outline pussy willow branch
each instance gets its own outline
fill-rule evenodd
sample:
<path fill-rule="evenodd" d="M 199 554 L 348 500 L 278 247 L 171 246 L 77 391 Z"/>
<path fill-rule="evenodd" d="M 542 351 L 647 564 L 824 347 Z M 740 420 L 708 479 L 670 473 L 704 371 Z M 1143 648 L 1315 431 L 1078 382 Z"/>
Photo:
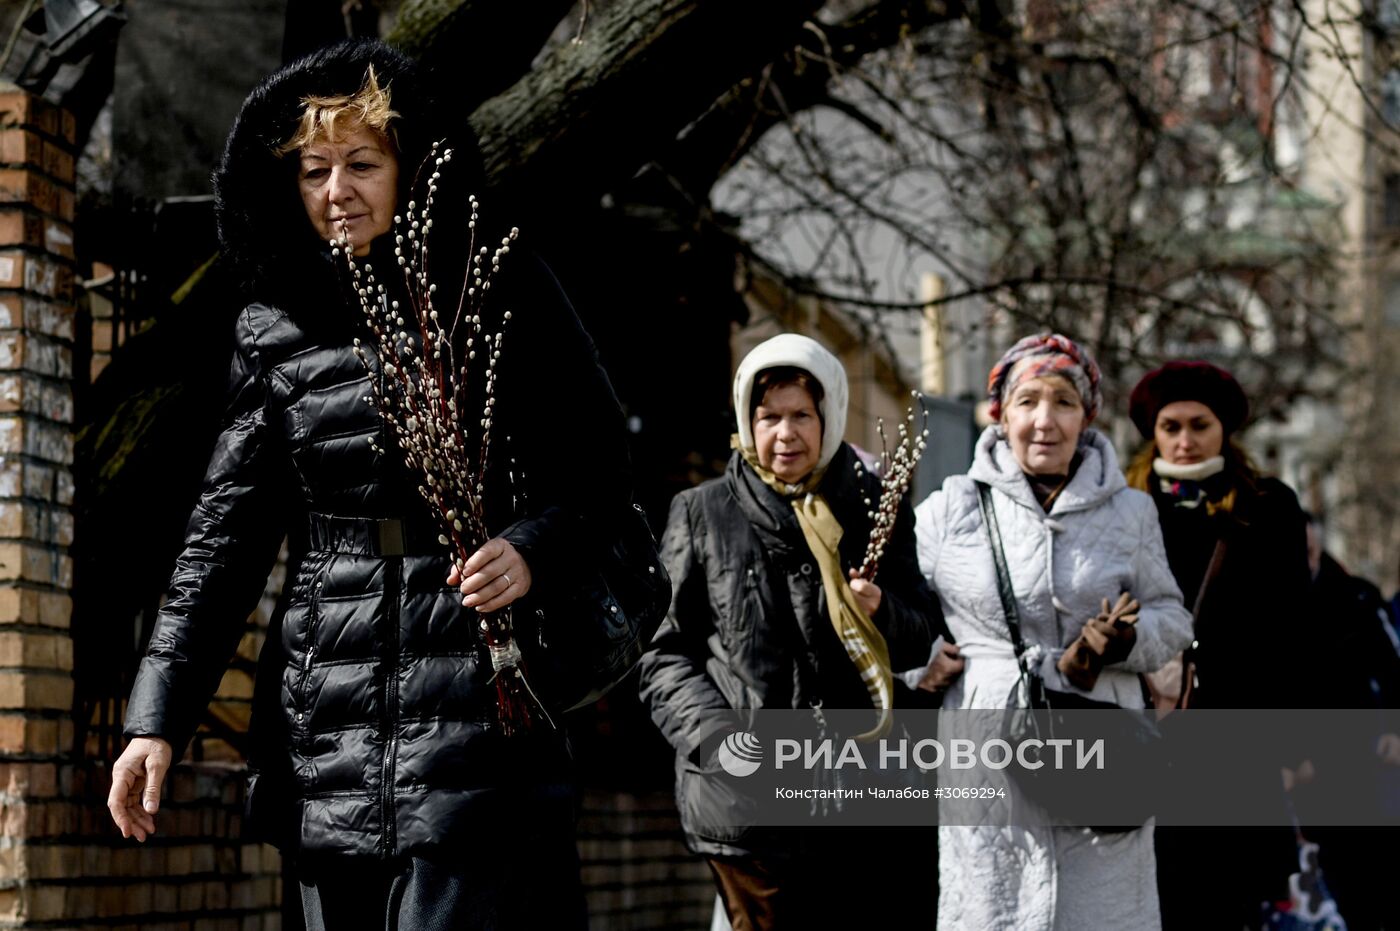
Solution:
<path fill-rule="evenodd" d="M 927 428 L 927 411 L 922 404 L 922 395 L 916 391 L 911 393 L 915 402 L 907 409 L 906 420 L 898 425 L 900 440 L 892 453 L 888 447 L 883 418 L 876 420 L 881 443 L 880 497 L 877 505 L 866 497 L 865 506 L 874 508 L 867 513 L 873 524 L 863 563 L 858 571 L 859 577 L 868 581 L 873 580 L 878 572 L 879 563 L 893 534 L 900 504 L 911 483 L 919 461 L 926 448 L 929 432 Z M 915 429 L 915 410 L 916 406 L 922 415 L 922 421 L 918 430 Z M 858 460 L 855 467 L 859 474 L 865 469 Z"/>
<path fill-rule="evenodd" d="M 393 297 L 368 262 L 361 269 L 345 229 L 332 244 L 333 255 L 344 254 L 358 300 L 373 337 L 370 351 L 356 337 L 353 351 L 371 374 L 371 394 L 366 397 L 392 431 L 409 467 L 423 476 L 418 488 L 443 530 L 438 540 L 449 549 L 458 572 L 466 578 L 465 563 L 488 539 L 484 502 L 496 405 L 497 374 L 505 328 L 513 314 L 503 311 L 499 330 L 488 332 L 483 321 L 483 310 L 491 284 L 519 231 L 513 228 L 494 250 L 476 243 L 479 201 L 469 196 L 469 261 L 458 302 L 445 326 L 435 302 L 438 287 L 429 278 L 429 236 L 434 223 L 432 212 L 442 168 L 451 161 L 452 150 L 433 145 L 424 204 L 408 201 L 404 215 L 394 217 L 394 256 L 403 276 L 406 307 Z M 507 733 L 529 727 L 529 712 L 520 690 L 525 685 L 519 649 L 514 638 L 509 609 L 479 618 L 496 677 L 501 724 Z M 479 354 L 485 354 L 480 415 L 468 416 L 470 380 Z M 456 332 L 464 326 L 464 344 L 457 349 Z M 378 358 L 378 378 L 369 355 Z M 375 452 L 385 452 L 370 439 Z"/>

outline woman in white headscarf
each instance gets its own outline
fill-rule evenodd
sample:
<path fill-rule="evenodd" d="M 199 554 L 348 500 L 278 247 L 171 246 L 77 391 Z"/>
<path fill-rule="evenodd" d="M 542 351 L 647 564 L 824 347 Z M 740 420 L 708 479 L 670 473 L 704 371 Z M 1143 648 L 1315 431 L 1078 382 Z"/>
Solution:
<path fill-rule="evenodd" d="M 662 543 L 662 555 L 673 582 L 672 607 L 642 664 L 641 689 L 659 729 L 676 750 L 677 799 L 690 848 L 707 857 L 735 931 L 778 927 L 887 926 L 898 916 L 927 922 L 932 912 L 932 845 L 928 836 L 901 835 L 917 851 L 901 856 L 890 833 L 831 828 L 796 833 L 713 827 L 703 813 L 722 790 L 713 751 L 717 712 L 732 709 L 890 709 L 896 700 L 892 671 L 923 663 L 941 620 L 916 565 L 911 509 L 904 504 L 874 582 L 854 579 L 872 529 L 866 499 L 878 498 L 878 481 L 867 472 L 857 473 L 855 452 L 843 441 L 848 391 L 845 372 L 836 357 L 807 337 L 787 333 L 760 344 L 743 360 L 734 380 L 734 399 L 738 430 L 726 473 L 674 498 Z"/>

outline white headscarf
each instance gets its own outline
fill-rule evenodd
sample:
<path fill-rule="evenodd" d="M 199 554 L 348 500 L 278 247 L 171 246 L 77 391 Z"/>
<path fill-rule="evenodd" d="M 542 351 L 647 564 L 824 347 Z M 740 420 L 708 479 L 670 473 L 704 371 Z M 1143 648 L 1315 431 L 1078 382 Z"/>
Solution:
<path fill-rule="evenodd" d="M 733 396 L 740 443 L 744 449 L 755 449 L 750 409 L 754 381 L 762 370 L 786 366 L 796 367 L 810 373 L 823 389 L 824 395 L 818 406 L 823 424 L 822 446 L 816 469 L 821 470 L 832 460 L 843 439 L 846 425 L 849 390 L 846 373 L 841 363 L 834 355 L 811 338 L 796 334 L 781 334 L 758 345 L 748 353 L 738 367 L 733 384 Z"/>

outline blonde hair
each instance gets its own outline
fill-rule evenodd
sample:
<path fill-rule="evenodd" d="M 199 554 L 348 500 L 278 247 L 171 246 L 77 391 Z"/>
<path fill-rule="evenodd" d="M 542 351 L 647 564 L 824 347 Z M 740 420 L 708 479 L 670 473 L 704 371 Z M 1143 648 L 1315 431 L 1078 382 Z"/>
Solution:
<path fill-rule="evenodd" d="M 289 140 L 274 151 L 278 158 L 297 151 L 322 139 L 333 140 L 360 127 L 368 128 L 395 142 L 390 122 L 401 115 L 391 108 L 390 88 L 379 86 L 372 64 L 360 89 L 351 95 L 309 96 L 302 99 L 303 112 L 297 130 Z"/>
<path fill-rule="evenodd" d="M 1232 479 L 1229 490 L 1218 500 L 1206 500 L 1207 515 L 1213 516 L 1220 514 L 1233 515 L 1240 490 L 1250 495 L 1257 493 L 1257 484 L 1261 474 L 1249 454 L 1234 436 L 1227 436 L 1225 442 L 1224 454 L 1226 461 L 1226 470 Z M 1151 493 L 1150 483 L 1153 473 L 1153 462 L 1160 455 L 1154 441 L 1148 440 L 1139 449 L 1125 470 L 1126 483 L 1131 487 Z"/>

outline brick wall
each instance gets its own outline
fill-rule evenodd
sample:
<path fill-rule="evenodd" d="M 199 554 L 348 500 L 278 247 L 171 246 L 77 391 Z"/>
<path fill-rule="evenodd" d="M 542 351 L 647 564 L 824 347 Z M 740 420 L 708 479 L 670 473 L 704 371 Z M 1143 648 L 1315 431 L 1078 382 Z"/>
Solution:
<path fill-rule="evenodd" d="M 709 929 L 716 890 L 707 864 L 687 851 L 682 841 L 678 815 L 671 792 L 610 792 L 585 790 L 578 830 L 583 882 L 586 890 L 591 926 L 596 931 L 673 931 Z"/>
<path fill-rule="evenodd" d="M 280 860 L 270 848 L 240 843 L 242 767 L 210 763 L 182 766 L 171 778 L 157 836 L 143 847 L 120 839 L 104 808 L 109 779 L 105 763 L 74 758 L 71 616 L 72 460 L 74 301 L 74 122 L 67 113 L 16 90 L 0 88 L 0 928 L 272 929 L 279 928 Z"/>

